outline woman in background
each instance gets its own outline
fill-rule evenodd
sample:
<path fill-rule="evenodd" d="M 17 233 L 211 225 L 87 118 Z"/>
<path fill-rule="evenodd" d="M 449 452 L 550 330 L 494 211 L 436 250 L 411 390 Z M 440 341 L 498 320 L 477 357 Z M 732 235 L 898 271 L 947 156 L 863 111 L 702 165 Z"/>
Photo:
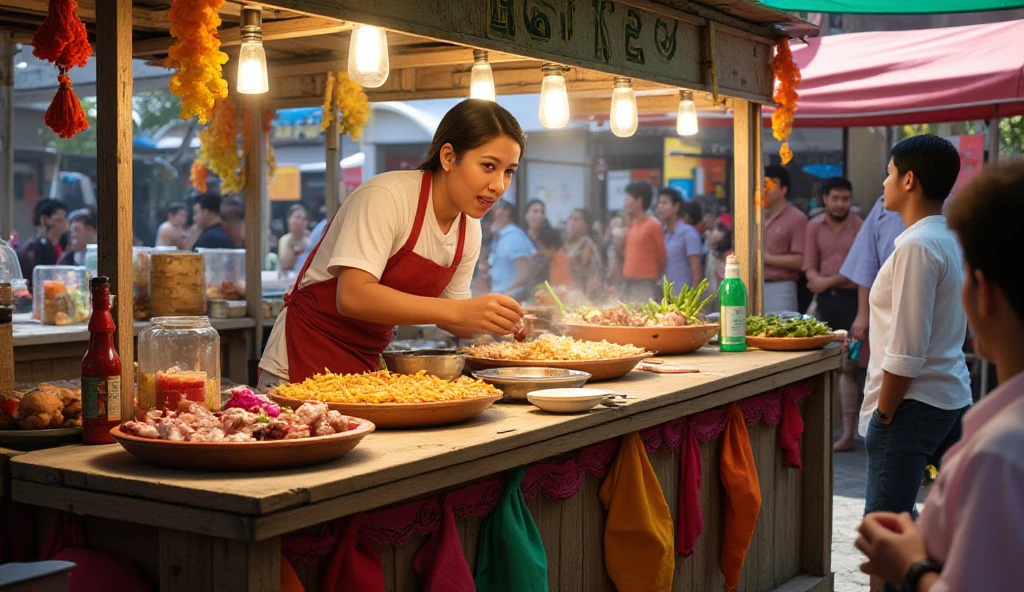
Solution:
<path fill-rule="evenodd" d="M 548 229 L 552 228 L 550 223 L 546 215 L 546 206 L 545 202 L 539 199 L 533 199 L 528 203 L 525 215 L 526 229 L 528 235 L 536 246 L 539 236 L 542 229 Z"/>

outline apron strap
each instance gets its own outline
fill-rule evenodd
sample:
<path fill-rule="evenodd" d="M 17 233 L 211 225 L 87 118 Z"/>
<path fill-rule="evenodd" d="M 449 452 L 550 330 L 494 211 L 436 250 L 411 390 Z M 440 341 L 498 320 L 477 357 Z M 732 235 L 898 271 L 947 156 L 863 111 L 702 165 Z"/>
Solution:
<path fill-rule="evenodd" d="M 423 226 L 427 206 L 429 201 L 431 186 L 431 179 L 432 175 L 430 171 L 424 171 L 422 176 L 420 192 L 414 224 L 407 240 L 403 248 L 409 251 L 413 251 Z"/>
<path fill-rule="evenodd" d="M 458 267 L 462 260 L 464 249 L 467 219 L 466 214 L 462 213 L 459 220 L 460 226 L 459 233 L 459 237 L 456 250 L 451 267 Z"/>

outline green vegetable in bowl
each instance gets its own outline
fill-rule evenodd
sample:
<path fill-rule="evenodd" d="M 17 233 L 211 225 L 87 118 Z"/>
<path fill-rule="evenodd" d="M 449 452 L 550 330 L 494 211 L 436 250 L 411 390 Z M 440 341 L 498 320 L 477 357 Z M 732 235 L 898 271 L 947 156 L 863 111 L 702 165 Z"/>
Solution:
<path fill-rule="evenodd" d="M 746 336 L 780 338 L 802 338 L 829 335 L 833 332 L 828 325 L 813 318 L 806 316 L 789 319 L 782 319 L 773 315 L 761 317 L 757 316 L 746 318 Z"/>

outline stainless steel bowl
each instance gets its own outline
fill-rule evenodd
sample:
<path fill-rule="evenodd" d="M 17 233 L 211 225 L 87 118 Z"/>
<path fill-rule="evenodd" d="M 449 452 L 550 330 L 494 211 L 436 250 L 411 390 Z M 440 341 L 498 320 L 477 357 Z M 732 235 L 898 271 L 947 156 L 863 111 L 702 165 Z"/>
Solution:
<path fill-rule="evenodd" d="M 386 351 L 382 354 L 386 366 L 389 371 L 401 374 L 414 374 L 422 370 L 429 374 L 448 380 L 454 380 L 461 376 L 464 368 L 466 355 L 452 350 L 428 349 L 420 349 L 418 350 L 396 350 Z"/>
<path fill-rule="evenodd" d="M 474 372 L 473 376 L 500 389 L 504 393 L 505 399 L 526 401 L 528 393 L 544 389 L 582 387 L 591 377 L 590 373 L 574 370 L 556 368 L 534 367 L 510 367 L 482 370 Z"/>

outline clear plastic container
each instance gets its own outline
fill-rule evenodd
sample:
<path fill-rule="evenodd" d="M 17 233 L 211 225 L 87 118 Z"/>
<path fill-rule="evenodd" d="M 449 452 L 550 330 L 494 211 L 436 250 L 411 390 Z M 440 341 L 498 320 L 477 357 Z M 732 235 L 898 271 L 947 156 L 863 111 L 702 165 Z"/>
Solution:
<path fill-rule="evenodd" d="M 0 239 L 0 283 L 13 283 L 13 280 L 20 279 L 24 279 L 17 254 L 7 241 Z"/>
<path fill-rule="evenodd" d="M 149 318 L 151 305 L 150 294 L 151 260 L 151 247 L 133 247 L 132 252 L 133 303 L 133 316 L 135 320 L 145 320 Z"/>
<path fill-rule="evenodd" d="M 93 276 L 97 276 L 98 264 L 98 245 L 94 244 L 87 244 L 84 259 L 84 265 L 90 272 Z"/>
<path fill-rule="evenodd" d="M 166 408 L 177 409 L 178 399 L 183 398 L 202 403 L 210 410 L 218 410 L 221 406 L 220 342 L 218 333 L 210 324 L 208 317 L 193 316 L 189 317 L 155 317 L 150 326 L 141 332 L 138 338 L 138 378 L 137 401 L 139 407 L 144 411 L 154 408 Z"/>
<path fill-rule="evenodd" d="M 91 316 L 91 304 L 89 288 L 89 272 L 85 266 L 40 266 L 35 267 L 33 273 L 33 316 L 44 324 L 55 325 L 67 325 L 87 322 Z"/>
<path fill-rule="evenodd" d="M 33 308 L 33 297 L 28 288 L 28 283 L 26 279 L 22 278 L 20 279 L 12 279 L 11 284 L 13 295 L 14 314 L 32 313 Z"/>
<path fill-rule="evenodd" d="M 203 255 L 205 266 L 206 295 L 208 299 L 242 300 L 246 299 L 245 249 L 209 249 L 201 248 L 196 251 Z"/>

